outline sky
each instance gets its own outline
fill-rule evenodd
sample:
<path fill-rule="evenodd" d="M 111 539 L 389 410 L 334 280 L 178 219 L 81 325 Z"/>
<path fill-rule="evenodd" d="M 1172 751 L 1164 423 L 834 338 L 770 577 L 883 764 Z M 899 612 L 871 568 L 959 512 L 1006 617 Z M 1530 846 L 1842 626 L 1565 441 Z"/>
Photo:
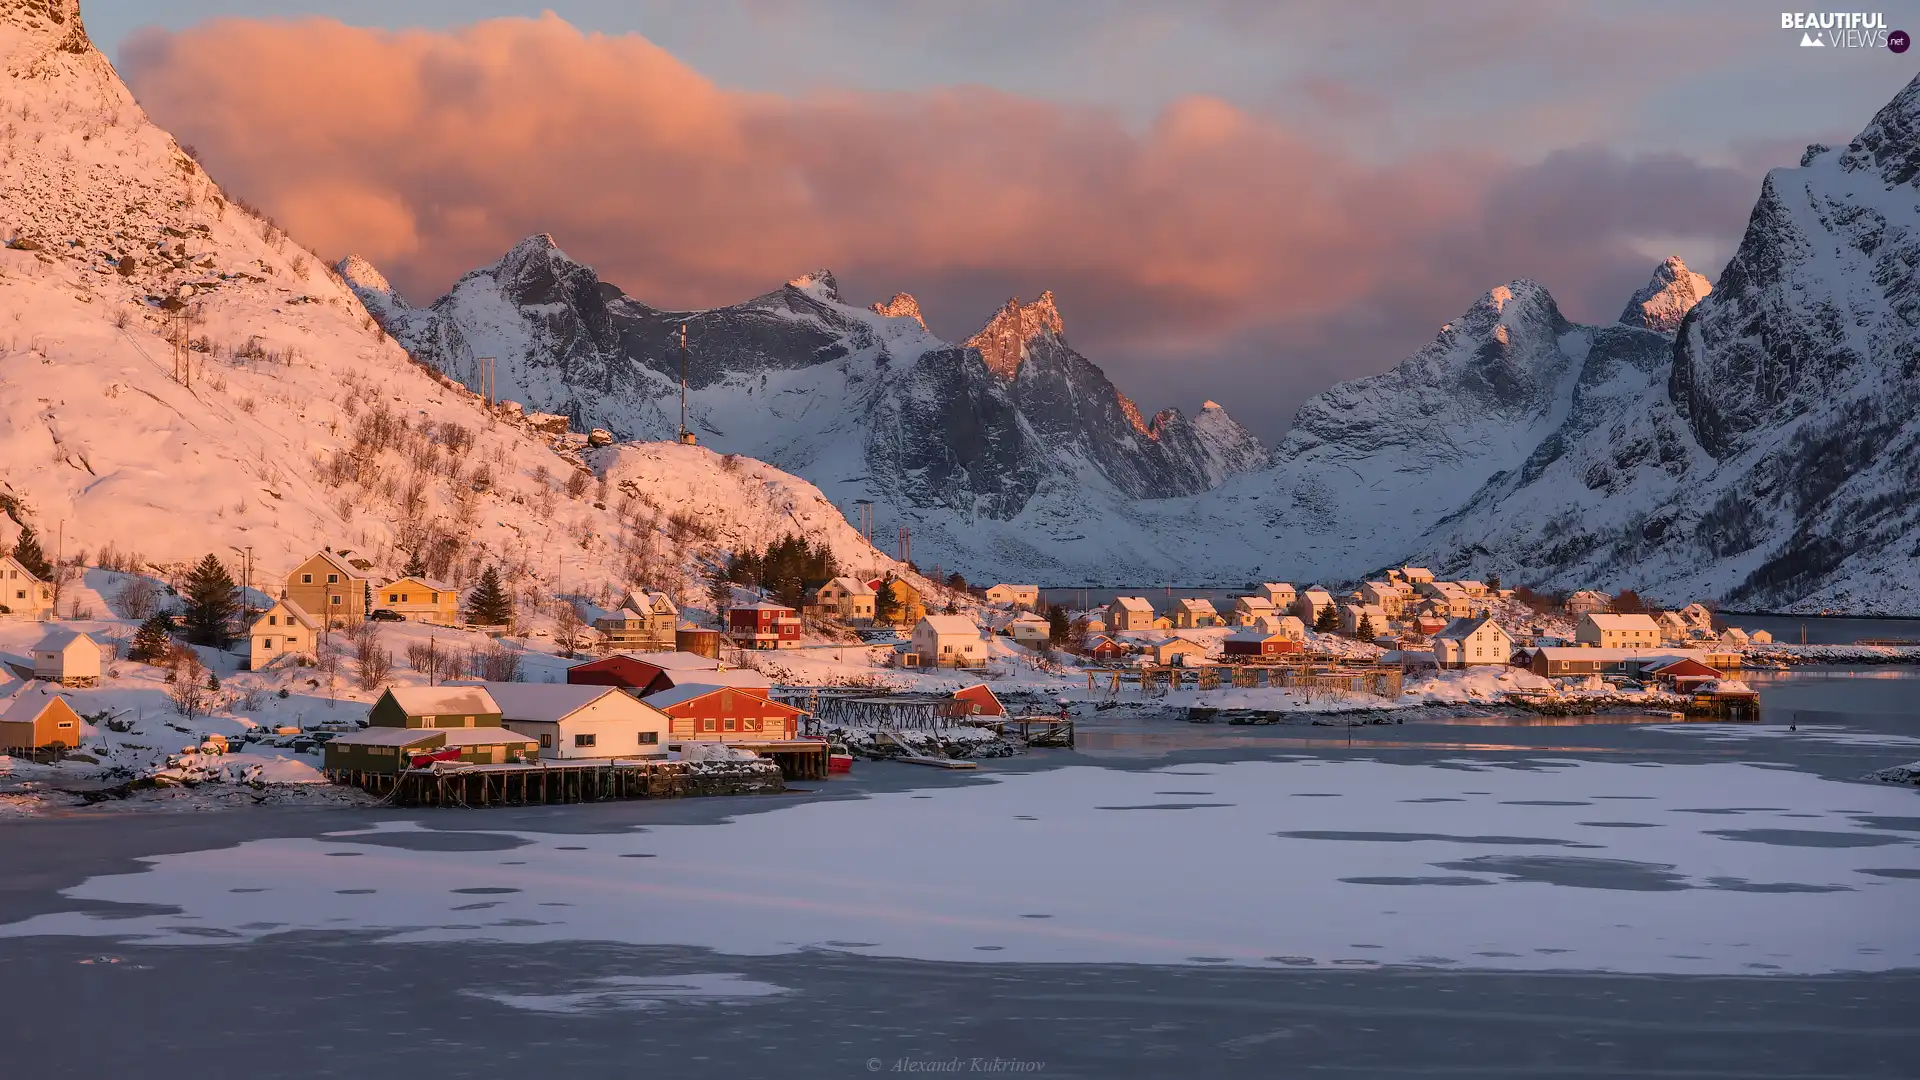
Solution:
<path fill-rule="evenodd" d="M 194 147 L 211 174 L 325 256 L 365 255 L 414 303 L 426 303 L 527 235 L 541 232 L 640 300 L 668 308 L 737 302 L 813 269 L 832 268 L 850 302 L 912 292 L 937 333 L 966 337 L 1009 297 L 1054 291 L 1070 341 L 1147 410 L 1218 400 L 1268 442 L 1279 439 L 1300 401 L 1337 381 L 1391 368 L 1491 287 L 1524 276 L 1548 286 L 1570 319 L 1607 323 L 1669 253 L 1715 279 L 1737 243 L 1766 169 L 1794 165 L 1807 142 L 1845 143 L 1914 74 L 1916 52 L 1802 48 L 1774 10 L 1725 0 L 1475 0 L 1438 6 L 1378 2 L 894 0 L 554 0 L 544 7 L 492 0 L 86 0 L 86 25 L 157 121 Z"/>

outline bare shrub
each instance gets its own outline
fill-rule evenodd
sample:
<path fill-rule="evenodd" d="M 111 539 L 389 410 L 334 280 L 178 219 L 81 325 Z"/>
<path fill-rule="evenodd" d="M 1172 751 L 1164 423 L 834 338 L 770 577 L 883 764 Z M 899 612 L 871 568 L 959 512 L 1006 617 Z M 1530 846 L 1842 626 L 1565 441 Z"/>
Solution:
<path fill-rule="evenodd" d="M 176 644 L 170 648 L 166 658 L 167 676 L 167 695 L 175 710 L 183 717 L 191 718 L 206 711 L 210 703 L 211 691 L 206 687 L 207 675 L 196 654 L 189 648 Z"/>
<path fill-rule="evenodd" d="M 573 600 L 562 598 L 554 603 L 554 617 L 556 622 L 555 641 L 563 656 L 570 659 L 578 655 L 585 634 L 586 624 L 581 616 L 577 605 Z"/>
<path fill-rule="evenodd" d="M 515 682 L 520 680 L 521 657 L 519 652 L 503 644 L 496 642 L 484 648 L 469 646 L 465 656 L 465 666 L 470 677 L 488 681 Z"/>
<path fill-rule="evenodd" d="M 455 673 L 456 658 L 451 650 L 439 645 L 435 638 L 424 642 L 412 642 L 407 645 L 406 654 L 409 665 L 416 671 L 426 676 L 430 685 Z"/>
<path fill-rule="evenodd" d="M 115 603 L 122 617 L 134 620 L 145 620 L 158 610 L 163 593 L 159 585 L 151 579 L 144 577 L 132 577 L 115 594 Z"/>
<path fill-rule="evenodd" d="M 355 641 L 355 661 L 359 688 L 366 691 L 374 690 L 388 680 L 394 668 L 393 654 L 388 650 L 380 648 L 380 635 L 376 632 L 361 637 Z"/>
<path fill-rule="evenodd" d="M 565 490 L 568 497 L 577 500 L 585 494 L 592 481 L 591 475 L 587 471 L 577 470 L 568 475 L 565 485 Z"/>

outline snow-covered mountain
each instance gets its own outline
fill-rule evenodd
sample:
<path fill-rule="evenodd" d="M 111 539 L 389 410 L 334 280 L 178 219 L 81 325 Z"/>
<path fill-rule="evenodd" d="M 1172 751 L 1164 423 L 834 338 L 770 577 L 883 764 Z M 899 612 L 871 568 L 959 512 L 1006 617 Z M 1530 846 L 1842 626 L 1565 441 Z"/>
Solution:
<path fill-rule="evenodd" d="M 1624 325 L 1667 332 L 1676 331 L 1687 312 L 1712 290 L 1706 276 L 1691 272 L 1678 257 L 1674 256 L 1667 259 L 1656 271 L 1649 283 L 1632 296 L 1618 321 Z"/>
<path fill-rule="evenodd" d="M 561 579 L 570 591 L 683 584 L 701 557 L 799 529 L 856 564 L 888 568 L 810 483 L 692 449 L 670 459 L 596 461 L 606 483 L 581 470 L 576 451 L 409 359 L 334 272 L 266 219 L 225 194 L 169 135 L 152 124 L 84 32 L 75 0 L 0 0 L 0 105 L 8 130 L 0 186 L 0 404 L 0 542 L 27 521 L 67 554 L 114 552 L 160 566 L 251 549 L 255 581 L 272 580 L 324 544 L 391 571 L 419 550 L 435 574 L 463 583 L 484 564 L 502 564 L 517 583 L 549 590 Z M 703 494 L 699 529 L 678 528 L 663 493 L 695 487 Z M 188 363 L 177 365 L 168 307 L 190 316 Z M 351 267 L 362 287 L 371 281 L 371 267 Z"/>
<path fill-rule="evenodd" d="M 429 308 L 411 308 L 366 261 L 350 257 L 339 269 L 384 326 L 421 361 L 475 386 L 491 356 L 499 394 L 629 439 L 671 439 L 679 428 L 680 331 L 685 326 L 689 425 L 706 444 L 808 475 L 844 507 L 872 499 L 881 532 L 911 526 L 918 562 L 984 568 L 966 529 L 1010 523 L 1057 500 L 1113 509 L 1134 501 L 1197 494 L 1267 460 L 1260 442 L 1211 402 L 1192 418 L 1170 408 L 1149 419 L 1066 339 L 1064 322 L 1050 292 L 1027 304 L 1010 300 L 976 335 L 955 345 L 928 332 L 916 299 L 904 293 L 864 308 L 844 301 L 832 273 L 820 270 L 741 304 L 693 312 L 657 310 L 607 284 L 544 236 L 533 236 L 491 265 L 468 274 Z M 1058 564 L 1029 532 L 1017 558 Z"/>
<path fill-rule="evenodd" d="M 1920 613 L 1920 501 L 1912 493 L 1920 468 L 1920 168 L 1920 78 L 1905 87 L 1845 149 L 1810 146 L 1798 167 L 1770 171 L 1740 245 L 1714 289 L 1683 318 L 1669 364 L 1651 369 L 1651 384 L 1623 370 L 1615 405 L 1596 411 L 1589 435 L 1569 442 L 1537 475 L 1491 482 L 1453 522 L 1415 545 L 1432 557 L 1469 570 L 1507 565 L 1549 582 L 1644 586 L 1662 594 L 1718 596 L 1741 608 Z"/>

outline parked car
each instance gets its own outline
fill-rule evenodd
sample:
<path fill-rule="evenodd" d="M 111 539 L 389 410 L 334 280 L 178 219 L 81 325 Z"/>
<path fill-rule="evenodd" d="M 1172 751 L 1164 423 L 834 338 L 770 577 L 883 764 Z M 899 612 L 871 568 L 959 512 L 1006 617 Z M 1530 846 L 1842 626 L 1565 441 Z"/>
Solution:
<path fill-rule="evenodd" d="M 399 613 L 390 609 L 374 609 L 368 617 L 373 621 L 391 622 L 400 621 L 405 621 L 405 617 Z"/>

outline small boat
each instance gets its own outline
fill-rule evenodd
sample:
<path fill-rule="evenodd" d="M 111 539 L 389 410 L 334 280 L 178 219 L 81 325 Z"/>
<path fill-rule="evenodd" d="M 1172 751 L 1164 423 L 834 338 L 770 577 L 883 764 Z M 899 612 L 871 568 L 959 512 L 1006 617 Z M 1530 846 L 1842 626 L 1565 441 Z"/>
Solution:
<path fill-rule="evenodd" d="M 829 742 L 829 752 L 828 763 L 829 773 L 850 773 L 854 758 L 844 740 L 836 737 Z"/>

